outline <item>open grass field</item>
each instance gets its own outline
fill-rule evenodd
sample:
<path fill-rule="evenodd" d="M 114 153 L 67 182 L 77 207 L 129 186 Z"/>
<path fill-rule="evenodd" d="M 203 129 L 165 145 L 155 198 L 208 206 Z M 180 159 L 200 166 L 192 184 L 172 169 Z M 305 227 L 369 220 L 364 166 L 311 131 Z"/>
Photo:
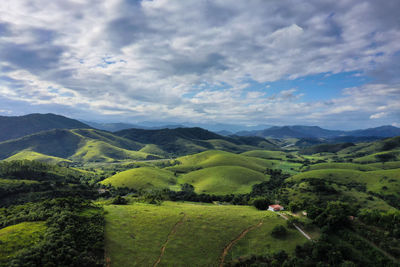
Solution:
<path fill-rule="evenodd" d="M 238 166 L 218 166 L 216 167 L 211 167 L 191 172 L 182 176 L 179 180 L 180 183 L 188 183 L 193 185 L 197 193 L 203 193 L 219 195 L 243 193 L 250 193 L 252 185 L 269 180 L 269 176 L 250 169 Z"/>
<path fill-rule="evenodd" d="M 46 229 L 45 222 L 24 222 L 14 225 L 10 226 L 0 229 L 0 264 L 8 258 L 10 258 L 16 255 L 23 249 L 29 247 L 33 245 L 40 240 Z"/>
<path fill-rule="evenodd" d="M 168 202 L 164 202 L 161 206 L 139 203 L 118 206 L 112 205 L 104 206 L 106 213 L 106 255 L 112 266 L 219 266 L 224 250 L 233 240 L 237 239 L 244 230 L 252 228 L 243 238 L 243 243 L 232 244 L 233 255 L 228 250 L 226 260 L 240 256 L 235 246 L 245 247 L 244 254 L 254 251 L 254 253 L 272 252 L 285 249 L 290 253 L 294 251 L 295 245 L 305 243 L 307 239 L 295 230 L 289 230 L 289 234 L 284 239 L 278 239 L 271 237 L 270 232 L 275 225 L 286 225 L 285 221 L 272 212 L 266 211 L 259 211 L 252 207 L 242 206 L 220 205 Z"/>
<path fill-rule="evenodd" d="M 101 183 L 106 185 L 110 184 L 116 187 L 125 187 L 139 189 L 166 188 L 176 183 L 176 178 L 172 172 L 165 170 L 153 167 L 142 167 L 140 168 L 136 168 L 121 172 L 102 181 Z"/>

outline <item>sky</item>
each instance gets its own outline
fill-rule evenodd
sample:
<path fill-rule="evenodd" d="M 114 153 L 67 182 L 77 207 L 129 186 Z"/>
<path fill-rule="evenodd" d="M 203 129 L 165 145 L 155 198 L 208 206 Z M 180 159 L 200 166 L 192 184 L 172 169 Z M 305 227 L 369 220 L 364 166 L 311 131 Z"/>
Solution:
<path fill-rule="evenodd" d="M 400 126 L 400 1 L 314 0 L 307 1 L 267 0 L 86 0 L 13 0 L 0 3 L 0 115 L 11 116 L 33 113 L 54 113 L 85 120 L 101 122 L 128 122 L 153 121 L 207 123 L 225 123 L 247 125 L 316 125 L 330 129 L 354 129 L 389 125 Z"/>

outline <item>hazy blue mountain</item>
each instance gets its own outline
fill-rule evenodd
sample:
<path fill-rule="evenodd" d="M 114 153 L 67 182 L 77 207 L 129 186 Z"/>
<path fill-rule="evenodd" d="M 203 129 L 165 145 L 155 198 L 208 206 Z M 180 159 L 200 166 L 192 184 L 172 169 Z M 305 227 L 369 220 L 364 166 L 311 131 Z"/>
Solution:
<path fill-rule="evenodd" d="M 370 128 L 362 130 L 357 130 L 348 132 L 348 135 L 355 136 L 360 136 L 360 137 L 364 136 L 364 137 L 368 136 L 387 137 L 399 136 L 400 134 L 400 128 L 394 127 L 395 126 L 385 125 L 387 126 L 383 126 L 374 128 Z"/>
<path fill-rule="evenodd" d="M 400 128 L 392 126 L 383 126 L 379 127 L 360 130 L 351 131 L 329 130 L 316 126 L 306 126 L 297 125 L 293 126 L 276 126 L 268 128 L 263 130 L 257 131 L 243 131 L 235 133 L 240 136 L 254 136 L 276 138 L 317 138 L 332 139 L 342 137 L 353 137 L 353 141 L 360 137 L 380 137 L 380 138 L 397 136 L 400 135 Z"/>

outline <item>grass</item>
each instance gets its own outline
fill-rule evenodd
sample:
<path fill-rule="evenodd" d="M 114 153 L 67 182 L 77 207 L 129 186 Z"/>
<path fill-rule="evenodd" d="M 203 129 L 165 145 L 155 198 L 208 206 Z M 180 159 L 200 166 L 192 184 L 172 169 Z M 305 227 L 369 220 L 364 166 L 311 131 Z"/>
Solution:
<path fill-rule="evenodd" d="M 153 167 L 142 167 L 140 168 L 136 168 L 121 172 L 117 174 L 102 181 L 101 183 L 106 185 L 110 184 L 116 187 L 125 187 L 137 189 L 166 188 L 176 183 L 176 178 L 172 172 L 165 170 Z"/>
<path fill-rule="evenodd" d="M 24 222 L 14 225 L 10 226 L 0 229 L 0 262 L 6 260 L 15 256 L 19 253 L 25 248 L 27 248 L 35 244 L 40 241 L 46 229 L 45 222 Z"/>
<path fill-rule="evenodd" d="M 291 252 L 295 250 L 296 245 L 304 243 L 305 239 L 297 230 L 287 228 L 288 232 L 284 238 L 275 238 L 271 237 L 271 233 L 273 228 L 277 225 L 281 225 L 286 226 L 285 222 L 282 218 L 278 218 L 274 213 L 268 211 L 268 223 L 264 223 L 259 227 L 250 232 L 242 239 L 235 245 L 226 258 L 228 260 L 234 260 L 240 257 L 244 257 L 254 255 L 263 255 L 277 252 L 281 250 L 284 250 L 288 252 Z"/>
<path fill-rule="evenodd" d="M 316 164 L 309 166 L 309 170 L 331 169 L 346 169 L 364 171 L 372 171 L 381 169 L 379 168 L 368 165 L 365 165 L 352 163 L 318 163 L 320 164 Z"/>
<path fill-rule="evenodd" d="M 11 179 L 4 179 L 0 178 L 0 188 L 11 187 L 16 187 L 20 186 L 20 185 L 25 183 L 26 184 L 31 184 L 38 183 L 37 181 L 29 180 L 23 180 L 17 179 L 19 180 Z"/>
<path fill-rule="evenodd" d="M 400 159 L 400 150 L 394 150 L 390 151 L 382 152 L 375 153 L 361 157 L 356 158 L 352 161 L 358 163 L 370 163 L 379 162 L 378 158 L 376 157 L 379 155 L 389 154 L 393 154 L 396 159 L 396 161 L 399 161 Z"/>
<path fill-rule="evenodd" d="M 219 166 L 239 166 L 254 170 L 260 172 L 264 171 L 265 169 L 273 166 L 272 162 L 268 160 L 240 155 L 228 152 L 223 151 L 211 150 L 192 155 L 176 158 L 182 164 L 174 166 L 167 168 L 171 170 L 182 171 L 184 172 L 189 169 L 192 170 L 198 168 L 203 168 Z"/>
<path fill-rule="evenodd" d="M 211 167 L 191 172 L 182 176 L 179 180 L 180 183 L 188 183 L 193 185 L 197 193 L 203 193 L 219 195 L 243 193 L 250 193 L 252 185 L 269 180 L 268 176 L 256 171 L 238 166 L 218 166 L 216 167 Z"/>
<path fill-rule="evenodd" d="M 241 154 L 242 155 L 252 157 L 267 159 L 273 159 L 282 160 L 286 159 L 286 153 L 281 151 L 277 151 L 259 150 L 251 150 L 253 151 L 248 151 Z"/>
<path fill-rule="evenodd" d="M 386 162 L 382 164 L 383 163 L 374 163 L 368 164 L 365 166 L 370 166 L 379 169 L 400 169 L 400 161 L 394 161 L 392 162 Z"/>
<path fill-rule="evenodd" d="M 42 154 L 34 151 L 28 150 L 24 150 L 20 152 L 4 160 L 7 160 L 5 161 L 20 160 L 34 160 L 47 163 L 50 164 L 56 164 L 64 162 L 70 163 L 72 161 L 63 158 Z"/>
<path fill-rule="evenodd" d="M 149 158 L 161 158 L 158 156 L 154 155 L 143 152 L 129 150 L 117 147 L 103 141 L 93 140 L 88 140 L 85 145 L 79 148 L 74 155 L 71 156 L 71 159 L 75 161 L 88 162 L 112 162 L 120 160 L 144 160 Z"/>
<path fill-rule="evenodd" d="M 382 194 L 393 194 L 400 195 L 400 169 L 379 170 L 373 171 L 362 171 L 347 169 L 323 169 L 319 170 L 313 170 L 302 173 L 295 175 L 288 179 L 288 181 L 299 182 L 304 179 L 304 180 L 316 178 L 324 179 L 328 182 L 344 185 L 354 182 L 365 184 L 367 188 L 367 191 L 370 191 Z"/>
<path fill-rule="evenodd" d="M 162 156 L 164 157 L 168 155 L 168 153 L 163 150 L 158 146 L 154 144 L 148 144 L 139 150 L 139 152 L 156 155 Z"/>
<path fill-rule="evenodd" d="M 106 246 L 106 256 L 110 258 L 112 266 L 152 266 L 160 255 L 160 251 L 171 230 L 177 222 L 182 221 L 182 224 L 178 225 L 174 234 L 170 235 L 164 255 L 161 259 L 159 266 L 218 266 L 223 249 L 245 229 L 262 221 L 263 226 L 256 230 L 257 234 L 250 236 L 251 243 L 248 251 L 260 252 L 258 246 L 270 245 L 270 249 L 274 251 L 285 248 L 291 253 L 297 244 L 303 244 L 306 240 L 299 232 L 292 232 L 283 240 L 276 240 L 269 235 L 269 231 L 275 226 L 286 222 L 269 211 L 259 211 L 252 207 L 245 206 L 217 205 L 169 202 L 165 202 L 160 206 L 138 203 L 122 206 L 109 205 L 105 206 L 106 212 L 106 232 L 105 236 Z"/>

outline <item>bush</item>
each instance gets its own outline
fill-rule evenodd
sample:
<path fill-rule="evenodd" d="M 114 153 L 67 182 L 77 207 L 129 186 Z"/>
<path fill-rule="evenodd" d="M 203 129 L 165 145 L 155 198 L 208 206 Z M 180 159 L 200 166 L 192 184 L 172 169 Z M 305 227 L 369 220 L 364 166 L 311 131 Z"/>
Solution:
<path fill-rule="evenodd" d="M 253 201 L 254 208 L 255 207 L 259 210 L 266 210 L 268 208 L 268 204 L 270 203 L 268 199 L 264 198 L 258 198 Z"/>
<path fill-rule="evenodd" d="M 286 236 L 287 232 L 287 230 L 284 226 L 280 225 L 276 226 L 275 226 L 272 231 L 271 234 L 273 237 L 278 238 Z"/>
<path fill-rule="evenodd" d="M 112 204 L 117 205 L 126 205 L 128 202 L 128 200 L 120 196 L 118 196 L 113 200 Z"/>

